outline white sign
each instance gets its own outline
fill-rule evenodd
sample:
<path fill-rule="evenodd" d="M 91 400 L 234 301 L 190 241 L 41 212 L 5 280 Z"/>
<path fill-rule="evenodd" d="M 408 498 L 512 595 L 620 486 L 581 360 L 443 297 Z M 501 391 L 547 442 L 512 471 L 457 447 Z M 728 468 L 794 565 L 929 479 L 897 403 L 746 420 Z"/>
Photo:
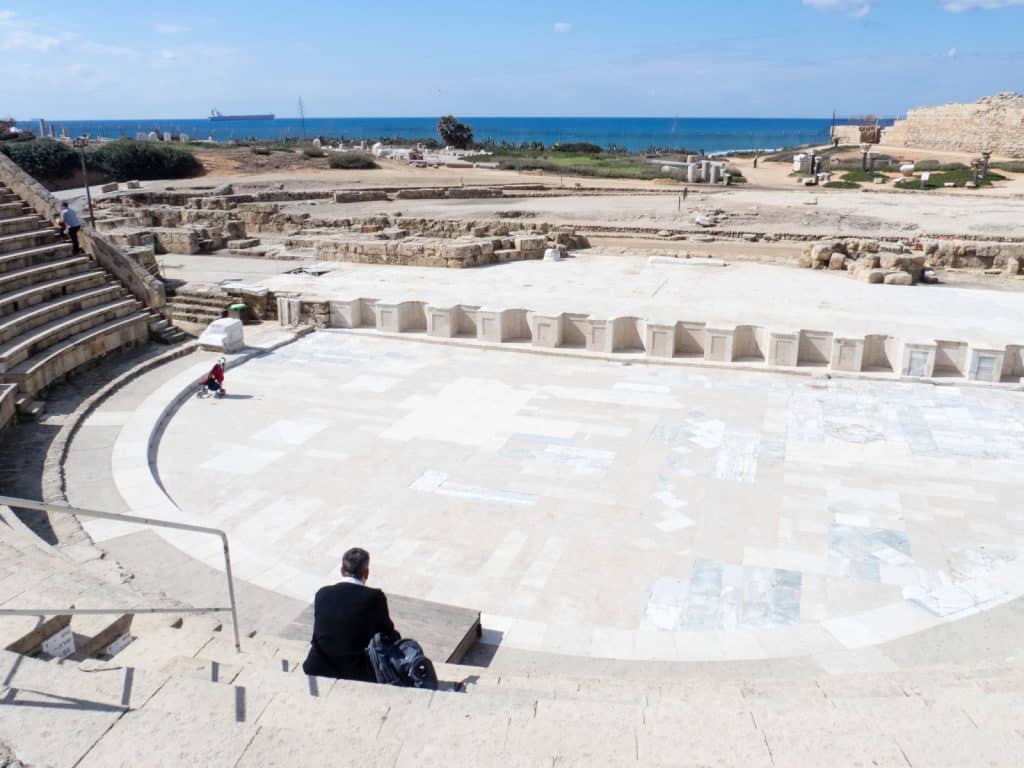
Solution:
<path fill-rule="evenodd" d="M 59 631 L 47 639 L 42 642 L 42 651 L 51 657 L 63 659 L 74 653 L 76 649 L 74 636 L 68 624 Z"/>
<path fill-rule="evenodd" d="M 930 172 L 922 172 L 920 176 L 921 181 L 924 182 L 928 182 L 930 179 Z"/>
<path fill-rule="evenodd" d="M 112 657 L 115 656 L 132 642 L 133 638 L 130 633 L 124 633 L 114 640 L 105 650 L 105 654 Z"/>

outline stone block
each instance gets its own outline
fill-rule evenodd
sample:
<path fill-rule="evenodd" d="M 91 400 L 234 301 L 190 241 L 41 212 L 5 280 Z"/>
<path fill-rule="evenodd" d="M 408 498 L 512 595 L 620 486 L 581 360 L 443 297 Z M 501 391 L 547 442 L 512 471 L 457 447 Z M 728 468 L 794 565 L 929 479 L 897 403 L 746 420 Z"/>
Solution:
<path fill-rule="evenodd" d="M 540 251 L 542 254 L 547 244 L 547 238 L 542 235 L 519 235 L 514 238 L 514 248 L 521 252 L 533 252 Z"/>
<path fill-rule="evenodd" d="M 228 249 L 234 250 L 250 248 L 257 246 L 260 244 L 259 238 L 245 238 L 241 239 L 234 239 L 226 241 Z"/>
<path fill-rule="evenodd" d="M 329 302 L 330 327 L 339 328 L 357 328 L 371 324 L 363 316 L 361 299 L 345 299 L 333 300 Z"/>
<path fill-rule="evenodd" d="M 591 351 L 605 353 L 611 353 L 611 341 L 610 324 L 607 320 L 589 316 L 586 322 L 586 350 Z"/>
<path fill-rule="evenodd" d="M 675 344 L 676 324 L 646 323 L 645 334 L 645 347 L 647 355 L 653 357 L 672 358 L 675 353 Z"/>
<path fill-rule="evenodd" d="M 827 269 L 835 271 L 842 270 L 845 268 L 846 258 L 842 253 L 833 253 L 830 257 Z"/>
<path fill-rule="evenodd" d="M 198 341 L 202 348 L 220 351 L 227 353 L 236 353 L 244 349 L 244 331 L 242 321 L 238 319 L 228 318 L 221 318 L 212 322 L 200 336 Z"/>
<path fill-rule="evenodd" d="M 135 180 L 125 182 L 125 189 L 131 190 L 140 189 L 141 186 L 139 181 Z"/>
<path fill-rule="evenodd" d="M 900 271 L 885 273 L 884 280 L 884 284 L 888 285 L 909 286 L 913 285 L 913 278 L 909 273 Z"/>
<path fill-rule="evenodd" d="M 903 341 L 899 359 L 900 363 L 898 375 L 907 377 L 920 378 L 929 378 L 934 375 L 935 361 L 937 346 L 934 342 L 923 342 Z"/>
<path fill-rule="evenodd" d="M 278 320 L 281 325 L 289 327 L 298 325 L 301 321 L 301 300 L 297 298 L 285 297 L 277 297 L 277 310 Z"/>
<path fill-rule="evenodd" d="M 396 333 L 422 331 L 427 329 L 424 303 L 417 301 L 401 301 L 397 302 L 377 301 L 374 307 L 377 331 Z"/>
<path fill-rule="evenodd" d="M 706 341 L 704 351 L 705 360 L 720 362 L 733 362 L 733 348 L 736 328 L 727 326 L 706 326 L 705 331 Z"/>
<path fill-rule="evenodd" d="M 967 378 L 971 380 L 996 383 L 1002 380 L 1006 350 L 989 346 L 972 346 L 969 350 L 969 363 L 967 369 Z"/>
<path fill-rule="evenodd" d="M 100 190 L 104 193 L 114 192 L 118 190 L 119 186 L 117 182 L 113 182 L 101 185 Z"/>
<path fill-rule="evenodd" d="M 479 339 L 492 342 L 526 341 L 531 339 L 531 332 L 529 324 L 529 314 L 527 310 L 518 308 L 510 309 L 500 309 L 480 308 L 477 312 L 477 331 Z"/>
<path fill-rule="evenodd" d="M 834 337 L 831 352 L 830 366 L 833 370 L 851 372 L 860 372 L 863 368 L 865 339 L 858 337 Z"/>
<path fill-rule="evenodd" d="M 794 367 L 798 365 L 799 335 L 796 331 L 772 329 L 768 331 L 768 364 L 776 366 Z"/>
<path fill-rule="evenodd" d="M 549 348 L 561 347 L 563 335 L 563 319 L 561 314 L 547 315 L 549 314 L 534 313 L 531 318 L 532 336 L 532 342 L 534 346 Z"/>
<path fill-rule="evenodd" d="M 458 335 L 458 308 L 453 306 L 448 307 L 431 305 L 427 305 L 425 309 L 427 320 L 427 333 L 431 336 L 446 338 L 450 338 Z"/>

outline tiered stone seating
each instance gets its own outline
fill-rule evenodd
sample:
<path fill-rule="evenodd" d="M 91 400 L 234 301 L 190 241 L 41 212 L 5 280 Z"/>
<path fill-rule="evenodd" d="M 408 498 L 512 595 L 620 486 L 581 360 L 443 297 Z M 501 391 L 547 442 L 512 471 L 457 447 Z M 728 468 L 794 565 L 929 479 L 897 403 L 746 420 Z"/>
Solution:
<path fill-rule="evenodd" d="M 21 398 L 32 399 L 54 381 L 77 367 L 118 348 L 133 345 L 148 338 L 151 314 L 88 255 L 72 256 L 70 243 L 60 241 L 59 232 L 6 187 L 0 184 L 0 363 L 3 367 L 3 382 L 16 384 Z M 0 408 L 0 428 L 10 419 L 9 409 Z"/>

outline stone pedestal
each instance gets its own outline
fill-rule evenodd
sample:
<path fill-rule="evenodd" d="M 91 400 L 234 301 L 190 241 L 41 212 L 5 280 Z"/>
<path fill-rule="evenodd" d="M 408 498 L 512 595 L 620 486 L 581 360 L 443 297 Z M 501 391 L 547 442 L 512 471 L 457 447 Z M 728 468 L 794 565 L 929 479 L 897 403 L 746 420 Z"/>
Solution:
<path fill-rule="evenodd" d="M 936 344 L 932 342 L 912 342 L 904 341 L 902 345 L 898 375 L 907 377 L 920 378 L 931 378 L 934 374 L 936 350 Z"/>
<path fill-rule="evenodd" d="M 735 327 L 720 326 L 716 327 L 706 326 L 705 331 L 706 341 L 704 351 L 704 358 L 709 361 L 724 362 L 732 362 L 735 334 Z"/>
<path fill-rule="evenodd" d="M 200 336 L 198 342 L 203 349 L 219 351 L 226 353 L 236 353 L 244 349 L 244 332 L 241 320 L 229 318 L 222 318 L 212 322 Z"/>
<path fill-rule="evenodd" d="M 863 368 L 863 362 L 865 339 L 858 337 L 836 337 L 833 341 L 830 367 L 835 371 L 860 372 Z"/>
<path fill-rule="evenodd" d="M 458 316 L 456 307 L 446 307 L 427 305 L 426 309 L 427 331 L 428 335 L 437 337 L 450 338 L 458 335 Z"/>
<path fill-rule="evenodd" d="M 676 324 L 668 324 L 647 323 L 645 331 L 645 344 L 646 354 L 651 357 L 672 358 L 675 353 L 675 346 Z"/>
<path fill-rule="evenodd" d="M 375 306 L 376 322 L 377 331 L 397 333 L 412 331 L 426 331 L 426 317 L 423 303 L 415 301 L 385 302 L 378 301 Z"/>
<path fill-rule="evenodd" d="M 494 342 L 524 341 L 531 339 L 527 310 L 518 308 L 514 309 L 496 309 L 482 308 L 477 311 L 477 331 L 479 339 Z"/>
<path fill-rule="evenodd" d="M 350 299 L 334 300 L 329 302 L 330 318 L 330 328 L 357 328 L 363 325 L 361 299 Z"/>
<path fill-rule="evenodd" d="M 611 334 L 609 328 L 609 321 L 602 319 L 591 317 L 587 319 L 586 340 L 586 350 L 591 351 L 605 353 L 611 353 Z"/>
<path fill-rule="evenodd" d="M 796 331 L 774 329 L 768 331 L 768 363 L 773 366 L 796 367 L 798 360 L 798 343 L 799 336 Z"/>
<path fill-rule="evenodd" d="M 539 347 L 554 348 L 561 346 L 563 337 L 563 321 L 561 315 L 547 315 L 536 313 L 532 317 L 532 344 Z"/>
<path fill-rule="evenodd" d="M 990 347 L 977 347 L 971 346 L 969 353 L 969 364 L 967 370 L 967 379 L 995 383 L 1001 382 L 1005 356 L 1005 349 Z"/>

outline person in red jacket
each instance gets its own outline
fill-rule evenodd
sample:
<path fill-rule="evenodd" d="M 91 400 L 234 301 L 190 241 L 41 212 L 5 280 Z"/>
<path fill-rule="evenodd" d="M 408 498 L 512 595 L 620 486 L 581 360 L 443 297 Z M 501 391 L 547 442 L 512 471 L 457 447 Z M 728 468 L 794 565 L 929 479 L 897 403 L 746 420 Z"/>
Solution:
<path fill-rule="evenodd" d="M 222 396 L 226 393 L 223 386 L 224 382 L 224 366 L 226 361 L 224 357 L 220 357 L 201 384 L 205 386 L 208 391 L 218 396 Z"/>

